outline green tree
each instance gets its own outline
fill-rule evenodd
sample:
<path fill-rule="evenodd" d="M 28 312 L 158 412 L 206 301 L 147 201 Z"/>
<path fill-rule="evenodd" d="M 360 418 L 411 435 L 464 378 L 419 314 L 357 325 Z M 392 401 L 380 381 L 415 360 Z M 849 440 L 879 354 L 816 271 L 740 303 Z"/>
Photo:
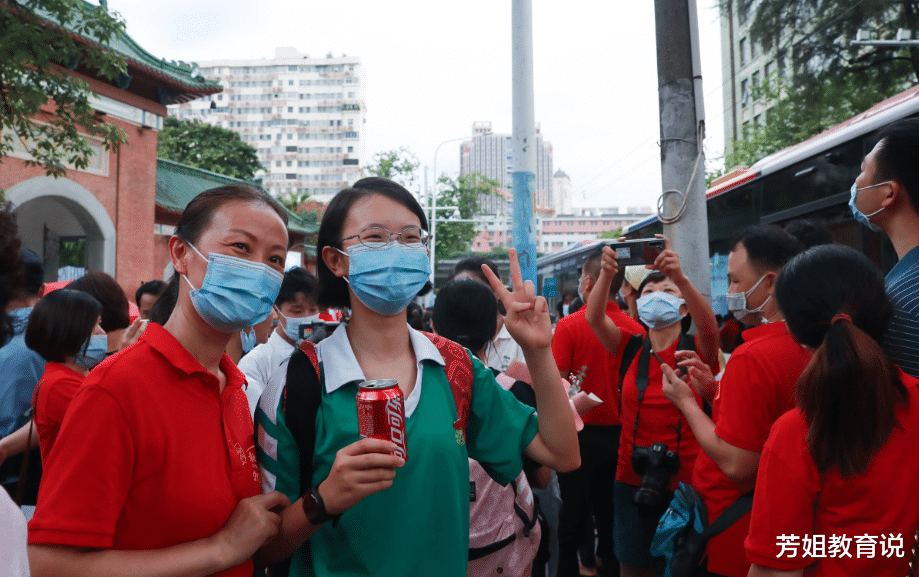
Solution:
<path fill-rule="evenodd" d="M 604 231 L 599 234 L 596 238 L 603 239 L 617 239 L 622 236 L 622 226 L 610 231 Z"/>
<path fill-rule="evenodd" d="M 108 47 L 110 43 L 124 33 L 124 22 L 104 6 L 93 6 L 81 0 L 3 0 L 0 4 L 0 107 L 0 157 L 9 155 L 18 142 L 32 158 L 26 164 L 42 167 L 48 175 L 57 177 L 65 175 L 68 164 L 79 169 L 88 167 L 95 153 L 82 134 L 100 139 L 107 150 L 125 141 L 125 135 L 116 125 L 100 121 L 90 103 L 92 92 L 87 82 L 68 75 L 66 68 L 77 69 L 112 81 L 127 73 L 126 62 Z M 52 114 L 41 115 L 40 108 L 50 103 Z M 68 31 L 89 41 L 81 44 Z"/>
<path fill-rule="evenodd" d="M 438 219 L 454 217 L 454 211 L 459 211 L 459 218 L 464 220 L 471 219 L 479 213 L 481 196 L 498 194 L 499 183 L 478 174 L 468 174 L 456 178 L 440 177 L 439 182 L 443 187 L 437 195 L 437 206 L 458 207 L 436 210 L 438 220 L 435 232 L 435 259 L 444 259 L 469 250 L 476 233 L 474 223 L 470 222 L 443 222 Z"/>
<path fill-rule="evenodd" d="M 885 39 L 893 38 L 900 27 L 919 31 L 919 0 L 722 0 L 721 7 L 751 20 L 749 42 L 767 51 L 774 50 L 774 60 L 778 72 L 771 78 L 751 88 L 751 99 L 765 108 L 760 125 L 747 125 L 742 129 L 743 138 L 733 142 L 733 151 L 726 159 L 726 166 L 750 165 L 767 155 L 807 139 L 903 90 L 919 79 L 919 48 L 894 48 L 856 46 L 851 43 L 859 29 L 868 30 Z"/>
<path fill-rule="evenodd" d="M 416 172 L 420 164 L 416 156 L 406 147 L 401 148 L 376 153 L 373 158 L 373 163 L 365 169 L 368 174 L 386 178 L 397 182 L 409 190 L 416 180 Z"/>
<path fill-rule="evenodd" d="M 296 213 L 300 211 L 300 207 L 306 203 L 310 196 L 308 192 L 305 191 L 301 192 L 292 192 L 279 196 L 277 199 L 283 206 L 292 212 Z"/>
<path fill-rule="evenodd" d="M 164 127 L 160 132 L 158 138 L 158 157 L 239 179 L 252 180 L 256 172 L 263 169 L 254 147 L 243 141 L 236 132 L 201 122 L 168 117 L 164 122 Z"/>

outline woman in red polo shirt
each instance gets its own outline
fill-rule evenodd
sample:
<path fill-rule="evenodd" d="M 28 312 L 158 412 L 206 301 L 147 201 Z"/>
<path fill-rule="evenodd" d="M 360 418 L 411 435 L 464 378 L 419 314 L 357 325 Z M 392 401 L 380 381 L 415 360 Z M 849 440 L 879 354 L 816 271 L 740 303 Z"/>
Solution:
<path fill-rule="evenodd" d="M 657 269 L 643 280 L 638 291 L 637 307 L 640 320 L 648 327 L 648 336 L 634 336 L 636 348 L 632 358 L 623 358 L 622 363 L 628 368 L 622 383 L 620 420 L 622 427 L 614 492 L 614 551 L 620 562 L 620 573 L 627 577 L 653 575 L 655 562 L 650 555 L 650 546 L 658 520 L 670 501 L 669 493 L 675 490 L 679 482 L 690 482 L 695 461 L 700 449 L 691 429 L 680 413 L 664 396 L 662 391 L 663 365 L 676 367 L 676 350 L 695 350 L 713 372 L 718 372 L 718 325 L 710 305 L 684 274 L 677 255 L 666 240 L 666 248 L 649 268 Z M 601 273 L 588 300 L 587 320 L 602 344 L 614 356 L 622 346 L 628 351 L 633 335 L 613 323 L 605 313 L 607 292 L 618 269 L 615 251 L 609 246 L 603 248 Z M 696 323 L 699 332 L 695 339 L 685 334 L 682 321 L 688 313 Z M 697 403 L 702 404 L 702 398 L 696 393 Z"/>
<path fill-rule="evenodd" d="M 42 461 L 47 462 L 68 406 L 79 388 L 83 385 L 86 376 L 105 356 L 107 344 L 106 334 L 101 327 L 102 306 L 95 298 L 85 292 L 66 289 L 50 292 L 37 302 L 30 316 L 25 336 L 25 343 L 48 361 L 43 375 L 36 388 L 33 400 L 37 433 Z"/>
<path fill-rule="evenodd" d="M 752 577 L 818 575 L 905 575 L 919 516 L 919 460 L 910 457 L 919 443 L 919 380 L 905 374 L 886 357 L 879 344 L 892 313 L 881 272 L 865 257 L 850 248 L 827 244 L 807 250 L 787 264 L 777 279 L 776 297 L 792 337 L 815 354 L 796 385 L 796 410 L 789 411 L 775 422 L 760 460 L 749 533 L 745 543 Z"/>
<path fill-rule="evenodd" d="M 202 193 L 187 206 L 168 245 L 175 274 L 169 283 L 178 284 L 176 306 L 165 325 L 150 324 L 140 340 L 95 367 L 71 403 L 45 468 L 34 518 L 29 525 L 30 561 L 33 575 L 92 577 L 96 575 L 173 576 L 208 575 L 252 577 L 252 554 L 276 533 L 280 517 L 270 509 L 289 504 L 285 496 L 275 492 L 261 495 L 250 412 L 242 388 L 245 379 L 223 351 L 233 333 L 262 321 L 268 314 L 279 290 L 287 248 L 286 213 L 272 199 L 246 187 L 225 186 Z"/>

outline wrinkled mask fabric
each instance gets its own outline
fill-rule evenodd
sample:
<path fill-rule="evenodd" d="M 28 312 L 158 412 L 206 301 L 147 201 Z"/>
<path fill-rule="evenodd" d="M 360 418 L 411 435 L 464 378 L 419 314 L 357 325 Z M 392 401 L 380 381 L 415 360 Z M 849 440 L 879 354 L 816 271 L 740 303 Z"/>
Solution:
<path fill-rule="evenodd" d="M 656 290 L 641 297 L 637 301 L 637 308 L 640 320 L 650 328 L 659 329 L 670 326 L 680 321 L 685 315 L 679 313 L 680 305 L 686 304 L 684 300 L 668 293 Z"/>
<path fill-rule="evenodd" d="M 283 278 L 282 274 L 263 263 L 257 263 L 228 255 L 211 252 L 206 259 L 193 245 L 187 243 L 197 254 L 208 262 L 206 274 L 199 289 L 195 288 L 187 277 L 182 275 L 192 289 L 189 293 L 194 308 L 202 318 L 217 331 L 225 333 L 233 333 L 253 326 L 265 320 L 270 313 L 279 292 Z"/>
<path fill-rule="evenodd" d="M 849 206 L 854 217 L 858 222 L 866 226 L 871 230 L 875 232 L 881 231 L 881 227 L 870 221 L 870 217 L 875 215 L 883 211 L 886 207 L 882 207 L 870 214 L 866 215 L 859 210 L 856 205 L 858 191 L 876 187 L 893 181 L 886 181 L 881 183 L 860 188 L 857 187 L 857 183 L 853 182 L 851 189 L 851 194 Z"/>
<path fill-rule="evenodd" d="M 87 343 L 81 350 L 81 352 L 71 357 L 76 364 L 88 370 L 92 370 L 97 365 L 104 359 L 107 351 L 107 335 L 103 334 L 101 335 L 91 335 Z"/>
<path fill-rule="evenodd" d="M 426 247 L 410 247 L 401 243 L 395 242 L 380 248 L 357 244 L 348 247 L 346 253 L 349 258 L 349 274 L 345 279 L 360 302 L 378 314 L 386 316 L 392 316 L 404 311 L 410 302 L 426 284 L 430 276 L 429 256 Z"/>
<path fill-rule="evenodd" d="M 287 337 L 293 341 L 298 347 L 305 339 L 301 337 L 301 326 L 310 326 L 315 322 L 319 321 L 319 313 L 306 317 L 295 318 L 287 317 L 278 312 L 279 316 L 284 318 L 285 322 L 284 331 Z"/>

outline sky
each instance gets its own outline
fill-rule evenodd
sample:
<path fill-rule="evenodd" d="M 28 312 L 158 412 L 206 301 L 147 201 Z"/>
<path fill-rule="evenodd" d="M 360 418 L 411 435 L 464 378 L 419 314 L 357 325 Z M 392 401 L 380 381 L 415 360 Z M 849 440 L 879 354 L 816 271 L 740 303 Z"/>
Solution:
<path fill-rule="evenodd" d="M 129 36 L 155 57 L 192 62 L 220 59 L 273 58 L 275 46 L 291 46 L 314 57 L 345 54 L 360 57 L 365 70 L 366 162 L 376 153 L 406 146 L 433 175 L 436 149 L 443 141 L 436 159 L 437 173 L 458 174 L 460 138 L 469 136 L 474 121 L 491 121 L 493 132 L 510 134 L 512 127 L 511 94 L 511 3 L 492 0 L 467 0 L 461 3 L 416 0 L 327 2 L 279 0 L 108 0 L 108 7 L 124 18 Z M 553 170 L 563 169 L 573 182 L 575 206 L 654 206 L 661 190 L 654 4 L 651 0 L 605 2 L 532 0 L 533 12 L 535 117 L 554 152 Z M 714 0 L 698 0 L 706 131 L 705 150 L 709 168 L 723 164 L 723 113 L 719 19 Z M 418 186 L 424 185 L 422 167 Z"/>

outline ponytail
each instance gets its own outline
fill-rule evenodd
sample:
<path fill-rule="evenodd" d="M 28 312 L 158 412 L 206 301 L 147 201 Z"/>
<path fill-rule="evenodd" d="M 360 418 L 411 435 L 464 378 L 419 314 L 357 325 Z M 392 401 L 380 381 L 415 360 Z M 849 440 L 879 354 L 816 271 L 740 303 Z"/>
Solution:
<path fill-rule="evenodd" d="M 873 455 L 884 445 L 897 423 L 895 412 L 896 404 L 908 401 L 908 393 L 900 378 L 897 366 L 887 358 L 877 341 L 856 325 L 845 315 L 836 315 L 827 329 L 823 340 L 797 383 L 795 395 L 796 404 L 802 411 L 808 427 L 807 444 L 810 453 L 820 473 L 835 467 L 843 478 L 848 478 L 865 472 Z"/>

